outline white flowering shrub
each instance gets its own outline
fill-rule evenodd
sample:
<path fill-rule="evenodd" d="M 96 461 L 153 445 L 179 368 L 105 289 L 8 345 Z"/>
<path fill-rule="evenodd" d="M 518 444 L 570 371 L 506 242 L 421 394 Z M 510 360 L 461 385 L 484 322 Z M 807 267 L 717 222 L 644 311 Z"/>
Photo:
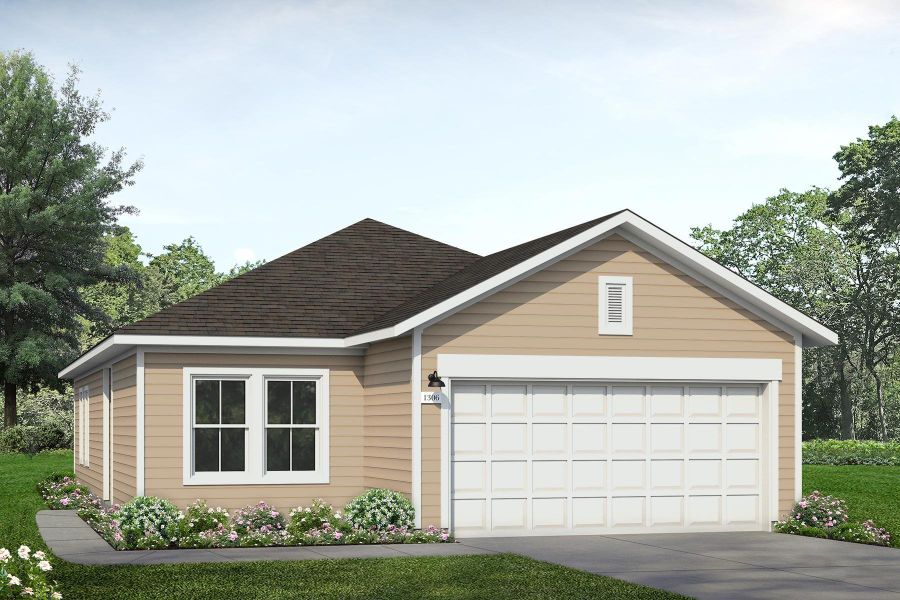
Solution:
<path fill-rule="evenodd" d="M 59 600 L 63 596 L 56 590 L 54 582 L 49 581 L 47 574 L 53 569 L 47 557 L 42 551 L 31 552 L 29 546 L 21 545 L 14 554 L 5 548 L 0 548 L 0 598 L 34 598 L 40 600 Z"/>
<path fill-rule="evenodd" d="M 348 524 L 341 513 L 336 513 L 330 504 L 320 499 L 314 499 L 311 505 L 307 507 L 298 507 L 291 510 L 287 529 L 292 536 L 299 537 L 308 532 L 315 529 L 332 528 L 339 531 L 344 531 L 350 528 Z"/>
<path fill-rule="evenodd" d="M 139 496 L 124 504 L 117 513 L 113 515 L 123 536 L 126 547 L 140 549 L 167 548 L 177 541 L 179 525 L 183 515 L 174 504 L 167 500 L 150 496 Z"/>
<path fill-rule="evenodd" d="M 404 527 L 408 528 L 412 527 L 415 517 L 415 510 L 411 502 L 404 496 L 396 491 L 380 488 L 373 488 L 364 492 L 349 502 L 345 509 L 345 516 L 348 522 L 355 528 L 371 530 L 379 532 L 385 531 L 392 526 L 396 528 Z"/>

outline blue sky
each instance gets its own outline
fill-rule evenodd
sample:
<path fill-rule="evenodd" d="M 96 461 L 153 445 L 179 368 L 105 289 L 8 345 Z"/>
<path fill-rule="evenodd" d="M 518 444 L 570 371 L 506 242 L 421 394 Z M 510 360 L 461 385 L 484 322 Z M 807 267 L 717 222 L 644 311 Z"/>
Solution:
<path fill-rule="evenodd" d="M 80 64 L 84 91 L 100 90 L 113 118 L 96 135 L 107 146 L 124 146 L 147 164 L 134 185 L 117 197 L 142 212 L 126 219 L 146 251 L 159 252 L 163 244 L 194 235 L 222 269 L 249 258 L 270 259 L 368 216 L 483 254 L 627 206 L 685 239 L 692 225 L 726 226 L 734 216 L 783 187 L 834 186 L 838 174 L 831 156 L 840 145 L 866 133 L 866 127 L 900 112 L 900 2 L 562 2 L 53 2 L 0 0 L 0 49 L 26 48 L 61 79 L 69 62 Z"/>

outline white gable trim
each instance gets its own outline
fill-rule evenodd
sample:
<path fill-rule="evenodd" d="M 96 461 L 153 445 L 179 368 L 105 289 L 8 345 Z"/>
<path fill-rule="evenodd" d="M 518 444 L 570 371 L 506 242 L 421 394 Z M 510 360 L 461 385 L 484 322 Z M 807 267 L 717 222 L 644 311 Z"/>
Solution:
<path fill-rule="evenodd" d="M 823 346 L 837 344 L 838 335 L 811 318 L 736 274 L 675 237 L 630 211 L 625 211 L 507 270 L 391 327 L 347 338 L 348 343 L 368 343 L 405 334 L 412 329 L 435 322 L 576 252 L 595 243 L 614 232 L 655 250 L 676 267 L 712 286 L 789 333 L 801 336 L 805 346 Z"/>

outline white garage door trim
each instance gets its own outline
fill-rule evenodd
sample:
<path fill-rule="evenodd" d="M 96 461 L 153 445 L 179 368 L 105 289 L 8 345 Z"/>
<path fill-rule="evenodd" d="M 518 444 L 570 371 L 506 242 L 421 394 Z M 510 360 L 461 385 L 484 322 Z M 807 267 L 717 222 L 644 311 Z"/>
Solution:
<path fill-rule="evenodd" d="M 654 388 L 657 392 L 667 385 L 681 387 L 687 394 L 690 383 L 708 388 L 714 385 L 735 388 L 752 386 L 759 390 L 758 416 L 749 420 L 759 423 L 758 440 L 758 489 L 749 491 L 760 496 L 757 506 L 758 520 L 753 522 L 727 523 L 723 512 L 722 524 L 706 525 L 698 522 L 690 523 L 689 504 L 696 504 L 695 508 L 700 508 L 700 503 L 693 498 L 702 494 L 689 494 L 685 491 L 671 493 L 672 500 L 662 500 L 663 493 L 652 494 L 648 487 L 635 495 L 644 499 L 640 502 L 634 502 L 636 510 L 643 511 L 642 524 L 631 527 L 622 525 L 612 526 L 612 511 L 618 508 L 626 508 L 627 501 L 617 499 L 629 494 L 616 494 L 608 489 L 602 494 L 598 493 L 594 497 L 606 497 L 603 524 L 592 527 L 573 527 L 576 523 L 575 514 L 586 501 L 572 499 L 580 495 L 573 490 L 557 493 L 529 494 L 527 504 L 528 523 L 525 529 L 511 528 L 507 530 L 457 531 L 460 536 L 491 535 L 527 535 L 619 533 L 631 532 L 696 531 L 710 531 L 760 529 L 767 529 L 770 521 L 777 518 L 778 483 L 777 450 L 777 414 L 778 382 L 740 381 L 718 381 L 713 384 L 711 376 L 707 381 L 658 380 L 645 377 L 639 385 L 645 388 L 647 393 L 640 400 L 643 414 L 639 417 L 614 416 L 610 408 L 602 419 L 586 419 L 606 422 L 605 435 L 610 436 L 614 430 L 612 424 L 643 424 L 648 446 L 650 432 L 654 424 L 662 425 L 656 421 L 679 421 L 674 418 L 658 419 L 651 416 L 649 395 Z M 565 382 L 534 378 L 513 382 L 506 380 L 489 380 L 455 377 L 450 380 L 447 399 L 452 398 L 454 385 L 459 388 L 463 385 L 528 385 L 528 399 L 534 385 L 566 385 L 567 396 L 564 401 L 568 403 L 573 402 L 572 392 L 576 386 L 593 385 L 607 387 L 611 392 L 614 385 L 631 386 L 637 385 L 634 381 L 612 380 L 582 380 Z M 442 489 L 442 521 L 444 526 L 453 527 L 453 484 L 452 479 L 453 459 L 452 438 L 450 434 L 452 426 L 449 402 L 445 402 L 442 421 L 443 448 Z M 545 522 L 546 527 L 532 527 L 534 518 L 540 519 L 540 503 L 531 502 L 534 495 L 543 496 L 565 496 L 567 500 L 557 500 L 556 514 L 566 514 L 564 526 L 556 528 Z M 576 444 L 577 424 L 585 419 L 572 418 L 572 412 L 568 410 L 566 438 L 570 444 L 566 451 L 568 458 L 567 468 L 574 468 L 575 462 L 571 444 Z M 667 503 L 669 508 L 681 515 L 680 525 L 670 525 L 664 522 L 654 522 L 652 510 L 658 517 L 665 512 Z M 632 459 L 646 462 L 639 469 L 648 479 L 652 470 L 651 455 L 646 453 L 642 456 L 628 456 Z M 607 482 L 611 475 L 609 471 L 613 466 L 608 446 L 594 458 L 605 463 Z M 722 425 L 721 431 L 724 436 L 727 423 L 739 423 L 741 418 L 727 418 L 723 399 L 721 417 L 712 420 Z M 681 430 L 683 438 L 687 442 L 690 417 L 685 409 L 681 419 L 684 428 L 672 427 L 673 431 Z M 727 494 L 721 491 L 721 511 L 727 511 L 726 503 L 740 500 L 737 493 Z M 536 456 L 528 455 L 526 468 L 529 478 L 534 474 Z M 685 461 L 683 477 L 687 477 L 688 455 L 683 453 L 679 458 L 674 457 L 677 452 L 668 458 Z M 541 419 L 532 419 L 530 407 L 527 412 L 528 434 L 531 435 L 532 423 Z M 487 461 L 483 467 L 486 471 L 491 463 Z M 726 468 L 729 463 L 721 462 L 722 469 Z M 548 500 L 542 503 L 548 506 L 554 503 Z M 548 510 L 547 515 L 553 514 L 555 510 Z M 682 495 L 682 501 L 673 499 Z M 687 402 L 681 397 L 682 406 Z M 617 468 L 624 463 L 616 463 Z M 723 459 L 725 438 L 723 441 Z M 663 455 L 657 454 L 657 460 Z M 579 494 L 585 497 L 591 494 Z"/>

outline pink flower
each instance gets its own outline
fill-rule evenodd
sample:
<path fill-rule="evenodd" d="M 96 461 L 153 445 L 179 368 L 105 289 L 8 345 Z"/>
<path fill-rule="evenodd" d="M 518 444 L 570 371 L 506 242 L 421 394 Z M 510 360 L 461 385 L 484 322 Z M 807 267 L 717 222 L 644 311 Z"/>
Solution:
<path fill-rule="evenodd" d="M 336 531 L 338 532 L 335 532 L 334 537 L 336 540 L 340 540 L 343 536 L 343 535 L 340 531 Z"/>
<path fill-rule="evenodd" d="M 70 501 L 68 498 L 63 498 L 60 500 L 60 504 L 61 504 L 64 506 L 69 506 L 67 505 L 71 502 Z"/>

